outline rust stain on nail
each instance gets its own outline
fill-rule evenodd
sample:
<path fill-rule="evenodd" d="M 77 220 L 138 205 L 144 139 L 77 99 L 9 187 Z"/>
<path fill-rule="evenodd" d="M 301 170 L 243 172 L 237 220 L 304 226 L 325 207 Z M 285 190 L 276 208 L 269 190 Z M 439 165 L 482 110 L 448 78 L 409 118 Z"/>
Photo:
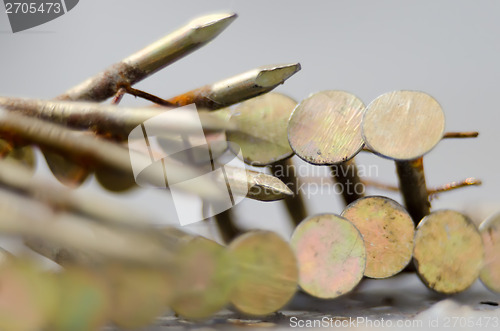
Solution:
<path fill-rule="evenodd" d="M 465 290 L 478 278 L 483 262 L 483 246 L 481 237 L 476 227 L 468 217 L 458 212 L 450 210 L 441 210 L 432 213 L 421 220 L 417 228 L 413 253 L 416 267 L 419 276 L 427 286 L 437 292 L 447 294 L 457 293 Z"/>
<path fill-rule="evenodd" d="M 365 242 L 367 257 L 366 269 L 364 275 L 373 278 L 386 278 L 394 275 L 401 271 L 410 262 L 412 255 L 414 231 L 414 225 L 411 217 L 405 209 L 400 204 L 393 200 L 385 197 L 377 196 L 369 196 L 358 200 L 352 203 L 343 211 L 342 216 L 348 219 L 355 225 L 362 235 Z"/>

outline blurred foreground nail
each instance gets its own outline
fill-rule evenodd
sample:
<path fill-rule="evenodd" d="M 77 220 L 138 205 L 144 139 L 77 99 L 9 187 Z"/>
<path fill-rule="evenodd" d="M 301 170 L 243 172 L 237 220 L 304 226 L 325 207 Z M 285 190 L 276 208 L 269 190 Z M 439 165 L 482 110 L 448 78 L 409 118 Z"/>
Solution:
<path fill-rule="evenodd" d="M 15 258 L 0 264 L 0 330 L 39 330 L 46 329 L 47 323 L 60 313 L 58 310 L 59 302 L 59 287 L 55 280 L 51 275 L 42 272 L 32 263 L 16 260 Z"/>
<path fill-rule="evenodd" d="M 366 253 L 364 241 L 360 233 L 354 225 L 343 217 L 332 214 L 322 214 L 307 218 L 299 224 L 293 233 L 290 242 L 298 259 L 299 273 L 299 286 L 307 293 L 315 297 L 327 299 L 333 299 L 349 292 L 359 283 L 363 276 L 366 264 Z"/>
<path fill-rule="evenodd" d="M 345 208 L 342 215 L 354 224 L 363 237 L 365 243 L 367 256 L 367 263 L 364 275 L 371 278 L 388 278 L 402 271 L 407 264 L 411 261 L 413 246 L 414 230 L 414 224 L 411 217 L 408 213 L 400 204 L 393 200 L 385 197 L 377 196 L 370 196 L 360 199 L 352 203 Z"/>
<path fill-rule="evenodd" d="M 119 107 L 87 102 L 56 101 L 22 98 L 0 97 L 0 105 L 10 111 L 32 117 L 38 118 L 79 130 L 90 130 L 97 134 L 104 135 L 119 141 L 127 140 L 132 130 L 147 121 L 171 109 L 167 108 L 141 107 Z M 178 112 L 170 114 L 168 118 L 157 117 L 152 123 L 148 123 L 148 128 L 160 131 L 166 136 L 174 134 L 180 134 L 198 132 L 200 123 L 205 130 L 234 130 L 237 125 L 232 125 L 223 117 L 216 113 L 201 110 L 193 114 Z"/>
<path fill-rule="evenodd" d="M 495 214 L 482 223 L 479 228 L 483 240 L 485 255 L 484 265 L 480 273 L 480 280 L 487 288 L 496 293 L 500 293 L 500 214 Z"/>
<path fill-rule="evenodd" d="M 233 209 L 231 208 L 215 215 L 214 214 L 214 219 L 222 239 L 222 242 L 226 244 L 230 242 L 240 234 L 241 234 L 242 230 L 235 224 L 234 217 Z"/>
<path fill-rule="evenodd" d="M 196 320 L 208 318 L 226 306 L 229 302 L 231 293 L 236 275 L 235 273 L 234 264 L 230 255 L 224 247 L 212 241 L 202 237 L 195 237 L 179 251 L 179 264 L 175 271 L 174 277 L 178 295 L 174 298 L 171 306 L 175 312 L 185 318 Z"/>
<path fill-rule="evenodd" d="M 114 324 L 120 328 L 137 330 L 137 329 L 146 327 L 154 322 L 156 318 L 164 314 L 173 297 L 175 287 L 172 281 L 164 271 L 152 268 L 144 268 L 136 266 L 128 266 L 117 263 L 111 263 L 104 267 L 104 276 L 109 292 L 111 301 L 110 312 L 110 319 Z"/>
<path fill-rule="evenodd" d="M 231 112 L 230 122 L 235 126 L 235 130 L 229 131 L 226 134 L 227 140 L 232 142 L 241 148 L 243 159 L 246 163 L 255 166 L 264 166 L 273 164 L 275 162 L 286 159 L 292 156 L 293 152 L 288 142 L 287 133 L 288 120 L 293 110 L 297 103 L 289 97 L 279 93 L 272 92 L 246 101 L 236 106 Z"/>
<path fill-rule="evenodd" d="M 422 156 L 436 146 L 443 136 L 445 124 L 445 118 L 441 107 L 435 99 L 423 92 L 409 91 L 395 91 L 381 95 L 368 106 L 362 121 L 362 133 L 367 146 L 374 152 L 382 156 L 396 161 L 396 168 L 399 179 L 401 192 L 407 209 L 416 225 L 425 216 L 430 213 L 430 204 L 425 179 Z"/>
<path fill-rule="evenodd" d="M 85 135 L 52 123 L 10 112 L 0 114 L 0 133 L 15 138 L 27 143 L 33 143 L 58 155 L 60 158 L 72 160 L 89 168 L 104 166 L 116 171 L 130 174 L 134 171 L 131 164 L 131 157 L 139 164 L 151 165 L 151 159 L 146 155 L 125 148 L 117 144 L 98 137 Z M 218 185 L 214 180 L 204 179 L 203 184 L 195 187 L 186 187 L 186 190 L 208 199 L 217 199 L 222 191 L 222 181 Z M 169 180 L 176 180 L 185 176 L 189 175 L 195 178 L 199 176 L 199 169 L 184 165 L 169 164 Z M 164 177 L 156 176 L 156 172 L 142 172 L 144 183 L 157 187 L 166 188 Z M 247 177 L 242 174 L 238 177 Z M 274 181 L 280 181 L 274 177 Z"/>
<path fill-rule="evenodd" d="M 362 149 L 364 143 L 361 133 L 361 122 L 365 108 L 363 102 L 355 96 L 349 93 L 341 91 L 323 91 L 314 94 L 299 103 L 291 115 L 288 130 L 288 137 L 290 145 L 296 154 L 306 162 L 316 165 L 331 165 L 331 172 L 335 180 L 340 186 L 340 191 L 346 205 L 364 196 L 364 187 L 358 175 L 357 168 L 352 158 Z"/>
<path fill-rule="evenodd" d="M 237 237 L 228 247 L 236 265 L 237 279 L 231 295 L 231 302 L 241 313 L 252 315 L 265 315 L 273 313 L 283 307 L 293 296 L 297 289 L 298 276 L 297 261 L 293 252 L 288 243 L 275 233 L 267 231 L 252 231 Z"/>
<path fill-rule="evenodd" d="M 282 94 L 272 92 L 243 102 L 235 108 L 229 121 L 236 126 L 235 130 L 226 132 L 227 140 L 239 146 L 245 163 L 255 166 L 269 166 L 273 175 L 285 183 L 293 192 L 295 196 L 285 198 L 284 202 L 295 225 L 299 223 L 307 216 L 305 204 L 299 190 L 299 185 L 294 165 L 290 157 L 294 154 L 288 142 L 287 131 L 289 117 L 297 103 L 289 97 Z M 229 143 L 230 147 L 235 145 Z"/>
<path fill-rule="evenodd" d="M 109 294 L 103 279 L 96 274 L 82 268 L 70 267 L 57 275 L 57 283 L 60 295 L 58 311 L 48 329 L 56 331 L 77 330 L 96 330 L 105 326 L 108 321 L 110 309 L 110 305 Z"/>
<path fill-rule="evenodd" d="M 101 186 L 109 191 L 116 193 L 122 193 L 127 191 L 132 188 L 136 187 L 137 185 L 134 178 L 132 174 L 128 173 L 121 173 L 117 172 L 113 169 L 105 167 L 96 167 L 94 174 L 96 179 Z"/>
<path fill-rule="evenodd" d="M 271 65 L 260 67 L 238 75 L 185 93 L 167 100 L 167 102 L 178 106 L 182 106 L 194 103 L 199 107 L 214 110 L 226 107 L 260 95 L 269 92 L 278 86 L 301 69 L 300 63 L 291 63 L 293 64 Z"/>
<path fill-rule="evenodd" d="M 466 216 L 458 212 L 450 210 L 441 210 L 432 213 L 422 219 L 417 228 L 413 253 L 414 261 L 419 277 L 429 288 L 439 293 L 448 294 L 458 293 L 467 289 L 478 278 L 480 270 L 483 264 L 483 245 L 480 234 L 472 221 Z"/>
<path fill-rule="evenodd" d="M 30 146 L 26 146 L 18 147 L 14 146 L 10 143 L 4 139 L 0 139 L 0 159 L 11 160 L 19 162 L 34 172 L 36 165 L 36 157 L 33 148 Z"/>

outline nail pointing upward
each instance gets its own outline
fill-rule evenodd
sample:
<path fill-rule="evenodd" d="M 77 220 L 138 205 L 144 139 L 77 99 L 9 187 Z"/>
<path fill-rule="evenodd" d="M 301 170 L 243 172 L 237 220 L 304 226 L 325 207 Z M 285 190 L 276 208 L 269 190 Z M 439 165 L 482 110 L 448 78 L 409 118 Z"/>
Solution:
<path fill-rule="evenodd" d="M 216 37 L 229 25 L 238 17 L 233 13 L 222 13 L 204 16 L 194 19 L 185 26 L 159 40 L 133 55 L 124 60 L 124 62 L 148 74 L 151 74 L 157 71 L 197 49 L 205 45 Z"/>
<path fill-rule="evenodd" d="M 58 98 L 65 100 L 80 100 L 103 101 L 115 95 L 119 88 L 124 85 L 132 85 L 144 79 L 172 63 L 200 48 L 212 40 L 224 30 L 230 23 L 236 19 L 237 15 L 233 13 L 223 13 L 204 16 L 194 20 L 182 27 L 118 63 L 111 66 L 104 71 L 74 87 Z"/>
<path fill-rule="evenodd" d="M 178 106 L 183 106 L 194 102 L 197 106 L 214 110 L 229 106 L 271 91 L 301 69 L 299 62 L 294 64 L 272 65 L 256 68 L 251 70 L 206 86 L 201 87 L 177 96 L 167 101 Z"/>
<path fill-rule="evenodd" d="M 208 15 L 193 19 L 189 24 L 194 32 L 193 36 L 193 40 L 203 43 L 213 39 L 217 36 L 224 30 L 237 18 L 237 14 L 233 13 L 218 13 L 214 14 Z"/>
<path fill-rule="evenodd" d="M 282 84 L 282 83 L 301 69 L 300 63 L 296 63 L 294 64 L 289 64 L 274 66 L 262 67 L 260 72 L 257 76 L 256 81 L 257 85 L 263 87 L 276 87 L 276 85 Z"/>

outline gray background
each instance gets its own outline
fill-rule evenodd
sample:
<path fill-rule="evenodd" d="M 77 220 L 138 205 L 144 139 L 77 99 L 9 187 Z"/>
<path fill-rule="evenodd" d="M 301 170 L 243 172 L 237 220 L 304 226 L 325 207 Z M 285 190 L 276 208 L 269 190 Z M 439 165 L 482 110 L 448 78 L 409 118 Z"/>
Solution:
<path fill-rule="evenodd" d="M 317 91 L 328 89 L 339 89 L 352 92 L 368 103 L 382 93 L 402 89 L 422 90 L 434 96 L 441 104 L 447 116 L 447 131 L 476 130 L 481 132 L 480 138 L 474 140 L 444 141 L 424 159 L 429 188 L 473 175 L 485 181 L 481 188 L 469 188 L 443 195 L 432 203 L 434 208 L 451 208 L 468 211 L 477 221 L 500 209 L 498 187 L 499 182 L 497 149 L 499 140 L 497 104 L 500 50 L 499 17 L 500 1 L 235 1 L 83 0 L 69 13 L 53 21 L 25 32 L 12 34 L 4 12 L 0 12 L 0 95 L 50 98 L 147 45 L 197 16 L 212 12 L 231 11 L 238 13 L 239 18 L 213 42 L 137 85 L 140 89 L 166 97 L 266 64 L 301 62 L 302 70 L 277 90 L 300 100 Z M 238 206 L 239 220 L 250 226 L 280 229 L 285 236 L 290 230 L 284 219 L 285 215 L 282 204 L 247 201 Z M 172 205 L 161 191 L 136 190 L 113 198 L 127 201 L 138 208 L 145 208 L 155 216 L 158 222 L 167 222 Z M 364 154 L 357 158 L 359 164 L 379 164 L 378 180 L 396 184 L 393 162 Z M 340 198 L 332 195 L 316 195 L 308 201 L 311 213 L 330 211 L 339 213 L 341 209 Z M 81 188 L 95 194 L 105 194 L 91 179 Z M 128 97 L 124 104 L 142 104 Z M 47 170 L 42 166 L 38 175 L 47 176 Z M 370 193 L 386 193 L 371 189 Z M 399 195 L 387 194 L 399 200 Z"/>

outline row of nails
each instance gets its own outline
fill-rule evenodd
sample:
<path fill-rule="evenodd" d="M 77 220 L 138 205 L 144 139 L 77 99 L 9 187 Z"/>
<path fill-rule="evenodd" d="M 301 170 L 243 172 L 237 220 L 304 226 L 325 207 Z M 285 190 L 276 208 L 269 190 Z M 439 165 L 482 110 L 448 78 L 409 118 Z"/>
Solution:
<path fill-rule="evenodd" d="M 298 284 L 305 293 L 324 299 L 336 298 L 354 290 L 364 276 L 372 278 L 387 278 L 399 273 L 413 258 L 419 276 L 428 287 L 440 293 L 451 294 L 464 291 L 479 277 L 490 290 L 500 293 L 500 266 L 498 255 L 500 240 L 500 213 L 482 222 L 479 230 L 466 215 L 450 210 L 436 211 L 425 217 L 415 230 L 411 217 L 403 207 L 389 198 L 374 196 L 359 199 L 345 208 L 341 215 L 323 214 L 307 218 L 295 229 L 289 244 L 279 236 L 269 231 L 253 231 L 240 236 L 231 242 L 226 249 L 212 241 L 170 228 L 148 235 L 149 248 L 141 238 L 142 229 L 136 226 L 125 238 L 126 227 L 115 227 L 111 230 L 119 239 L 127 238 L 127 246 L 118 246 L 112 235 L 92 226 L 92 239 L 83 233 L 76 234 L 78 218 L 63 215 L 61 222 L 52 214 L 49 221 L 40 219 L 40 215 L 48 215 L 37 204 L 14 193 L 2 191 L 2 213 L 13 220 L 9 230 L 23 235 L 29 247 L 64 266 L 65 270 L 56 274 L 42 273 L 6 254 L 0 268 L 0 281 L 4 290 L 0 291 L 0 302 L 12 302 L 7 307 L 13 319 L 0 319 L 1 327 L 39 327 L 48 323 L 56 330 L 64 330 L 75 320 L 92 328 L 110 321 L 122 327 L 135 328 L 149 324 L 169 306 L 182 317 L 195 320 L 211 317 L 230 302 L 239 312 L 250 315 L 266 315 L 281 309 L 296 293 Z M 69 208 L 68 201 L 74 201 L 74 192 L 63 198 L 59 194 L 65 190 L 60 188 L 48 199 L 63 199 L 58 203 Z M 78 303 L 89 293 L 93 293 L 91 304 L 83 315 Z M 111 208 L 101 219 L 114 224 L 116 212 Z M 83 213 L 103 213 L 94 207 L 79 203 L 74 206 L 87 206 Z M 36 317 L 28 319 L 15 318 L 21 313 Z M 25 191 L 23 195 L 33 195 L 34 191 Z M 24 299 L 12 301 L 13 296 Z M 126 254 L 118 255 L 123 248 Z"/>
<path fill-rule="evenodd" d="M 275 92 L 244 102 L 234 109 L 222 109 L 222 114 L 200 113 L 202 122 L 207 130 L 226 130 L 227 139 L 242 147 L 244 162 L 257 166 L 270 165 L 274 175 L 285 174 L 284 181 L 288 183 L 296 181 L 289 158 L 293 153 L 292 147 L 298 156 L 313 164 L 337 164 L 335 170 L 337 180 L 344 185 L 353 185 L 360 181 L 353 161 L 341 162 L 351 158 L 360 151 L 364 143 L 361 133 L 361 118 L 365 108 L 354 95 L 338 91 L 319 92 L 301 102 L 294 111 L 296 103 L 291 99 Z M 97 133 L 108 132 L 123 136 L 146 119 L 158 114 L 157 110 L 148 108 L 132 109 L 88 104 L 9 98 L 0 98 L 0 105 L 36 117 L 40 117 L 77 128 L 90 124 Z M 13 115 L 2 121 L 6 131 L 13 135 L 35 142 L 43 147 L 62 150 L 66 155 L 81 154 L 88 150 L 92 137 L 84 137 L 68 130 L 62 134 L 63 129 L 31 119 L 17 118 Z M 416 221 L 429 212 L 428 202 L 417 204 L 417 208 L 412 208 L 413 201 L 428 200 L 428 193 L 423 175 L 421 159 L 411 160 L 400 160 L 396 162 L 405 201 Z M 398 131 L 404 124 L 392 126 L 393 137 L 381 137 L 393 147 L 410 151 L 412 146 L 420 146 L 413 140 L 403 139 L 403 133 Z M 98 168 L 96 175 L 103 183 L 108 177 L 128 187 L 135 182 L 130 175 L 112 176 L 113 172 Z M 274 196 L 259 195 L 253 198 L 264 200 L 279 199 L 293 192 L 280 187 L 280 182 L 267 177 L 267 181 L 278 194 Z M 193 124 L 180 118 L 175 124 L 163 123 L 165 132 L 188 132 Z M 407 133 L 429 139 L 424 131 L 430 128 L 422 124 L 408 129 Z M 416 118 L 407 112 L 407 117 L 395 116 L 394 120 L 427 122 L 425 114 L 420 114 Z M 127 164 L 116 165 L 100 157 L 100 163 L 127 173 Z M 403 92 L 393 94 L 409 93 L 408 102 L 426 95 L 419 92 Z M 50 131 L 56 131 L 60 133 L 57 141 L 42 138 Z M 295 224 L 305 216 L 305 206 L 295 213 Z M 362 196 L 358 194 L 344 195 L 345 202 L 349 203 Z M 450 134 L 443 137 L 474 137 L 478 134 Z M 78 147 L 84 145 L 86 149 L 68 145 L 71 136 Z M 357 100 L 356 107 L 348 107 L 352 100 Z M 322 146 L 314 146 L 316 140 L 321 141 Z M 466 183 L 470 185 L 480 183 L 471 180 Z M 293 202 L 296 206 L 301 205 L 296 198 Z M 285 172 L 276 171 L 283 167 L 287 168 Z M 255 176 L 266 177 L 266 175 L 254 173 Z M 229 123 L 227 113 L 231 113 Z M 390 133 L 389 128 L 383 132 Z M 292 112 L 289 124 L 288 118 Z"/>
<path fill-rule="evenodd" d="M 201 18 L 192 22 L 184 27 L 81 84 L 58 98 L 62 100 L 85 100 L 100 101 L 117 94 L 124 90 L 130 93 L 139 93 L 130 86 L 194 50 L 192 43 L 196 40 L 198 48 L 219 34 L 236 16 L 232 15 L 215 15 Z M 300 69 L 300 64 L 260 68 L 183 94 L 165 101 L 164 104 L 179 106 L 195 102 L 200 107 L 215 110 L 270 91 Z M 32 115 L 81 129 L 88 129 L 90 125 L 98 133 L 116 136 L 121 140 L 131 127 L 154 115 L 154 111 L 149 109 L 130 113 L 125 110 L 116 111 L 90 108 L 72 107 L 68 105 L 40 104 L 35 101 L 1 98 L 1 105 L 11 109 L 17 109 L 28 115 Z M 422 200 L 427 193 L 424 189 L 425 185 L 418 185 L 419 189 L 414 189 L 412 184 L 416 181 L 422 183 L 422 176 L 414 178 L 413 174 L 420 174 L 419 170 L 409 171 L 418 168 L 418 164 L 404 161 L 397 163 L 401 181 L 401 186 L 407 206 L 418 221 L 428 211 L 428 204 L 418 203 L 414 207 L 415 201 Z M 49 166 L 58 178 L 67 182 L 68 176 L 70 182 L 83 181 L 88 174 L 88 170 L 55 155 L 49 150 L 45 150 L 45 155 Z M 128 188 L 134 185 L 133 179 L 128 176 L 117 176 L 105 168 L 99 167 L 96 172 L 96 176 L 103 185 L 115 191 Z M 342 157 L 344 161 L 349 158 L 340 153 L 330 161 L 315 155 L 296 153 L 301 157 L 315 164 L 337 164 L 333 167 L 356 167 L 352 160 L 347 164 L 338 161 L 337 157 Z M 333 132 L 341 131 L 346 134 L 337 138 L 342 140 L 346 148 L 359 145 L 359 134 L 348 125 Z M 298 197 L 294 199 L 286 199 L 296 224 L 306 213 L 304 204 Z M 271 155 L 272 159 L 263 161 L 253 159 L 251 155 L 245 160 L 254 165 L 263 165 L 289 161 L 279 161 L 291 155 L 287 150 L 284 155 Z M 364 107 L 356 97 L 346 94 L 346 102 L 354 102 L 352 114 L 355 123 L 361 109 L 354 109 L 358 106 Z M 263 126 L 263 131 L 272 132 L 273 127 L 252 122 L 250 118 L 250 125 L 243 123 L 238 126 L 248 126 L 247 130 L 241 130 L 244 134 Z M 230 126 L 212 118 L 212 123 L 207 123 L 207 128 L 232 130 Z M 323 132 L 322 140 L 330 147 L 338 142 Z M 343 197 L 347 204 L 362 196 L 354 194 L 347 194 Z M 76 121 L 70 109 L 84 117 Z M 358 183 L 359 179 L 354 170 L 351 180 Z M 344 185 L 347 179 L 336 175 L 337 180 Z M 289 192 L 282 190 L 280 198 L 285 197 Z M 322 116 L 316 114 L 313 118 L 321 121 Z M 333 91 L 321 93 L 325 95 L 339 93 Z M 279 141 L 272 144 L 284 146 L 283 142 Z M 202 36 L 202 42 L 194 36 Z M 285 104 L 277 106 L 287 108 Z M 332 119 L 330 125 L 338 119 Z M 296 182 L 292 175 L 291 182 Z M 307 99 L 300 104 L 311 101 Z M 345 173 L 352 173 L 348 171 L 339 171 Z M 274 200 L 274 196 L 266 200 Z M 292 140 L 297 135 L 291 135 Z M 350 140 L 350 134 L 354 139 Z"/>
<path fill-rule="evenodd" d="M 140 91 L 135 90 L 129 87 L 135 83 L 158 70 L 162 67 L 172 62 L 193 49 L 187 40 L 196 41 L 198 46 L 204 44 L 195 37 L 201 29 L 208 29 L 214 33 L 208 40 L 212 38 L 220 32 L 220 27 L 224 28 L 234 19 L 234 15 L 220 17 L 212 17 L 209 21 L 205 18 L 202 23 L 193 23 L 161 41 L 139 53 L 126 59 L 119 64 L 90 80 L 73 89 L 64 95 L 58 98 L 62 100 L 80 100 L 101 101 L 114 95 L 120 95 L 124 90 L 134 94 L 141 95 Z M 298 70 L 301 66 L 295 65 L 273 68 L 269 68 L 272 70 L 257 70 L 240 76 L 239 83 L 234 85 L 235 88 L 222 89 L 222 86 L 228 84 L 214 84 L 207 87 L 201 88 L 166 101 L 164 104 L 177 105 L 181 105 L 199 100 L 199 105 L 213 109 L 220 108 L 268 91 L 272 89 Z M 10 117 L 15 119 L 9 122 L 2 119 L 1 128 L 6 135 L 13 134 L 12 129 L 17 128 L 19 133 L 13 137 L 17 139 L 21 136 L 29 142 L 45 142 L 47 150 L 45 155 L 49 164 L 56 165 L 64 164 L 66 160 L 59 158 L 58 160 L 58 155 L 49 153 L 55 151 L 64 155 L 71 154 L 72 148 L 65 147 L 68 140 L 73 142 L 79 140 L 84 139 L 85 143 L 77 146 L 77 149 L 85 151 L 83 159 L 86 160 L 89 155 L 94 159 L 96 159 L 113 169 L 125 169 L 125 171 L 129 171 L 123 164 L 127 162 L 120 162 L 128 159 L 128 154 L 120 153 L 118 158 L 112 157 L 106 158 L 107 152 L 113 152 L 109 155 L 115 155 L 116 148 L 110 148 L 99 153 L 92 151 L 98 145 L 89 145 L 83 136 L 69 131 L 58 140 L 54 139 L 47 142 L 45 137 L 50 136 L 51 132 L 59 132 L 60 127 L 53 126 L 49 128 L 34 120 L 33 123 L 27 123 L 26 126 L 19 127 L 20 122 L 25 123 L 25 117 L 20 118 Z M 258 93 L 254 94 L 249 93 L 249 86 L 253 85 L 257 85 L 259 81 L 265 82 L 269 79 L 261 79 L 263 75 L 261 71 L 265 73 L 270 71 L 272 77 L 282 77 L 269 86 L 261 86 L 261 89 L 257 89 Z M 403 185 L 404 180 L 401 179 L 401 187 L 404 192 L 404 187 L 409 188 L 410 194 L 415 194 L 415 189 L 412 182 L 421 182 L 422 176 L 411 179 L 415 176 L 411 173 L 407 177 L 411 178 L 407 185 Z M 71 177 L 73 181 L 76 173 L 80 173 L 80 178 L 84 179 L 88 170 L 71 163 L 70 169 L 72 166 Z M 374 151 L 387 157 L 392 157 L 390 154 L 386 155 L 376 149 L 377 143 L 380 137 L 374 140 L 374 147 L 367 142 L 368 146 Z M 426 135 L 430 133 L 432 137 L 436 132 L 426 131 L 423 136 L 416 137 L 428 142 Z M 162 60 L 156 61 L 149 61 L 152 53 Z M 401 172 L 400 178 L 404 178 L 404 169 L 410 169 L 413 167 L 403 166 Z M 404 133 L 396 137 L 395 143 L 409 131 L 400 130 Z M 175 42 L 180 40 L 183 41 L 177 45 L 175 50 L 170 48 Z M 36 135 L 37 129 L 33 135 L 33 127 L 38 128 L 42 128 L 40 134 Z M 382 117 L 391 115 L 389 114 L 377 115 L 379 120 L 383 122 Z M 215 92 L 225 92 L 220 99 L 215 98 L 220 94 Z M 82 157 L 81 152 L 73 160 L 81 161 L 78 157 Z M 62 173 L 52 166 L 52 170 L 56 173 Z M 316 118 L 313 113 L 307 120 Z M 417 209 L 422 209 L 421 199 Z M 175 54 L 170 56 L 164 57 L 164 54 Z M 385 124 L 392 123 L 390 118 Z M 74 168 L 83 168 L 76 172 Z M 420 190 L 420 195 L 421 198 L 424 191 Z M 348 145 L 353 143 L 346 139 Z M 155 63 L 155 67 L 151 67 L 151 63 Z M 405 157 L 403 164 L 408 161 Z M 419 168 L 418 164 L 412 168 Z M 427 190 L 425 190 L 426 200 L 427 198 Z M 302 217 L 294 216 L 298 219 L 302 219 Z M 213 99 L 217 102 L 208 102 Z M 411 143 L 416 140 L 407 140 Z M 325 152 L 319 149 L 320 154 Z M 324 121 L 320 115 L 319 120 Z M 279 160 L 275 158 L 272 163 Z M 317 150 L 315 155 L 320 155 Z M 108 177 L 112 172 L 107 172 Z M 404 149 L 412 145 L 404 146 Z M 415 201 L 411 197 L 409 201 Z M 408 208 L 411 208 L 407 201 Z M 97 123 L 102 122 L 97 119 Z M 30 127 L 29 124 L 35 125 Z M 203 36 L 202 32 L 199 35 Z M 385 103 L 390 102 L 386 100 Z M 65 124 L 69 123 L 59 122 Z"/>

